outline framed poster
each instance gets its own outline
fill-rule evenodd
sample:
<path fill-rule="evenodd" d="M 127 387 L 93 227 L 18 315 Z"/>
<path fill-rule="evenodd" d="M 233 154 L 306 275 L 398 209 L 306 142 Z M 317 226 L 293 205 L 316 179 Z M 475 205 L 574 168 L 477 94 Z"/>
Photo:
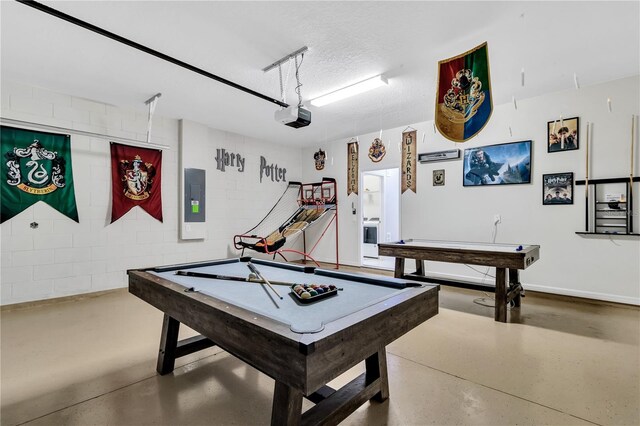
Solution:
<path fill-rule="evenodd" d="M 565 173 L 543 174 L 543 205 L 573 204 L 573 172 L 567 172 Z"/>
<path fill-rule="evenodd" d="M 574 118 L 563 119 L 552 121 L 547 123 L 547 146 L 548 152 L 554 152 L 575 150 L 579 149 L 579 117 L 572 117 Z"/>
<path fill-rule="evenodd" d="M 531 182 L 531 150 L 532 140 L 492 145 L 467 149 L 464 152 L 463 175 L 463 186 L 501 185 L 508 184 L 522 184 Z"/>
<path fill-rule="evenodd" d="M 434 170 L 433 173 L 433 186 L 444 186 L 445 184 L 445 171 L 444 169 L 440 169 L 438 170 Z"/>

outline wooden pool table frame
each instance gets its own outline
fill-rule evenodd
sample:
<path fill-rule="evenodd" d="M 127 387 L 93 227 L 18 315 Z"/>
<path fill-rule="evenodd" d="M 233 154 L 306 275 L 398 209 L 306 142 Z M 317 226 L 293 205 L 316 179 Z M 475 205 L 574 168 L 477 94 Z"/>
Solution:
<path fill-rule="evenodd" d="M 395 257 L 395 269 L 394 276 L 398 278 L 453 286 L 495 293 L 495 306 L 494 317 L 495 321 L 507 322 L 507 305 L 513 301 L 514 307 L 519 308 L 521 304 L 521 296 L 524 290 L 519 280 L 519 270 L 526 268 L 539 259 L 540 245 L 526 245 L 519 251 L 507 252 L 498 250 L 474 249 L 473 243 L 466 247 L 453 247 L 448 246 L 446 241 L 434 241 L 438 243 L 445 243 L 441 246 L 429 246 L 412 244 L 415 240 L 408 239 L 402 242 L 384 243 L 378 243 L 378 255 Z M 424 264 L 424 260 L 443 262 L 469 264 L 492 267 L 496 267 L 496 275 L 494 284 L 485 284 L 432 277 L 427 276 Z M 405 273 L 405 259 L 415 259 L 416 271 L 408 274 Z M 490 243 L 482 246 L 490 246 Z"/>
<path fill-rule="evenodd" d="M 287 324 L 198 292 L 185 292 L 185 287 L 150 272 L 155 268 L 128 271 L 130 292 L 164 312 L 164 318 L 157 367 L 157 372 L 163 375 L 173 371 L 176 358 L 216 345 L 242 360 L 275 380 L 271 425 L 304 425 L 337 424 L 368 400 L 384 401 L 389 395 L 385 346 L 438 313 L 438 286 L 414 287 L 360 310 L 328 323 L 321 332 L 303 334 L 292 332 Z M 325 384 L 363 360 L 367 371 L 337 391 Z M 253 259 L 253 263 L 288 268 L 299 273 L 310 272 L 313 268 Z M 178 332 L 181 322 L 202 335 L 178 342 Z M 173 266 L 176 270 L 236 261 L 237 259 Z M 315 403 L 314 407 L 301 414 L 303 396 Z"/>

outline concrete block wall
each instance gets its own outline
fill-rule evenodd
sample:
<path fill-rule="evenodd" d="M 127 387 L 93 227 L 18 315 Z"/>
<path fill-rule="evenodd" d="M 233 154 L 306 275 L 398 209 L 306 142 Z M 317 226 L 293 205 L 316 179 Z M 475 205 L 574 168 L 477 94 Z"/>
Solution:
<path fill-rule="evenodd" d="M 0 304 L 4 305 L 126 287 L 126 269 L 225 257 L 237 254 L 231 247 L 231 235 L 245 231 L 260 220 L 283 191 L 287 183 L 258 183 L 257 165 L 247 163 L 245 177 L 239 181 L 229 173 L 215 173 L 215 156 L 208 155 L 207 172 L 211 181 L 207 194 L 210 202 L 207 239 L 194 241 L 180 241 L 178 230 L 178 184 L 179 120 L 156 115 L 153 120 L 152 141 L 169 147 L 163 150 L 162 182 L 163 223 L 158 222 L 137 206 L 116 222 L 110 224 L 111 200 L 111 164 L 108 138 L 88 137 L 71 132 L 72 160 L 76 198 L 80 223 L 74 222 L 40 201 L 0 226 L 1 253 Z M 147 112 L 143 104 L 135 111 L 19 83 L 1 80 L 1 117 L 119 137 L 146 140 Z M 286 148 L 266 141 L 250 140 L 242 136 L 211 129 L 209 140 L 213 154 L 216 148 L 243 150 L 245 155 L 270 152 L 288 167 L 288 180 L 299 180 L 301 175 L 301 150 Z M 32 222 L 38 222 L 37 230 L 30 227 Z"/>

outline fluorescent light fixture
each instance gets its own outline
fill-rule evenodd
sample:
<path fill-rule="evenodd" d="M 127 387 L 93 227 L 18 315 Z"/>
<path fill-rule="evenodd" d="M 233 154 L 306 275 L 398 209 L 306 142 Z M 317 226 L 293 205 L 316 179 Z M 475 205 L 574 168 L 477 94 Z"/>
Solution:
<path fill-rule="evenodd" d="M 382 75 L 378 75 L 376 76 L 337 90 L 328 94 L 321 96 L 310 101 L 311 105 L 319 107 L 368 91 L 388 84 L 387 79 Z"/>

